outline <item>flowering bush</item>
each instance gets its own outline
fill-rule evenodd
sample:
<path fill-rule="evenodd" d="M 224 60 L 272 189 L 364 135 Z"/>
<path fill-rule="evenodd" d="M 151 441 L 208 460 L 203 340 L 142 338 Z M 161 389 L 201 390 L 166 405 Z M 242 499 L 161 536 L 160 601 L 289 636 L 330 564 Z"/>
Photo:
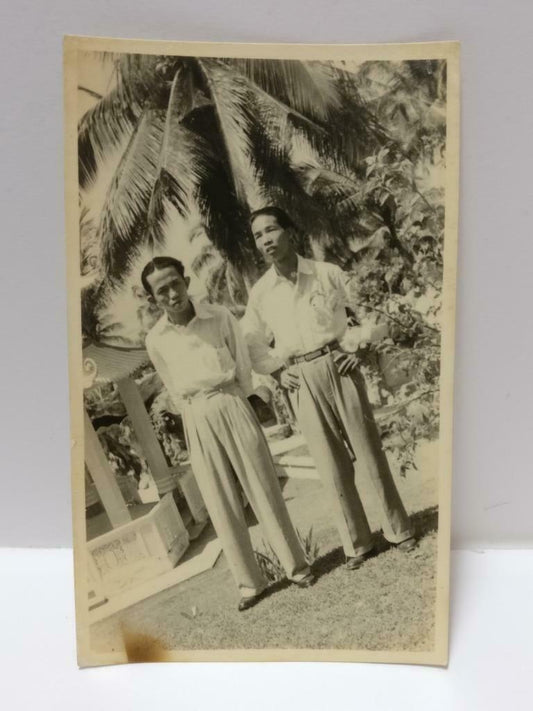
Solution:
<path fill-rule="evenodd" d="M 366 179 L 360 187 L 357 198 L 381 224 L 375 235 L 357 255 L 349 271 L 349 287 L 355 312 L 362 323 L 386 326 L 389 336 L 376 342 L 363 343 L 357 350 L 382 429 L 384 446 L 398 458 L 402 475 L 414 464 L 413 456 L 417 439 L 434 437 L 438 432 L 438 398 L 440 367 L 440 325 L 444 227 L 443 192 L 433 187 L 422 193 L 414 179 L 415 165 L 395 147 L 381 149 L 377 154 L 367 159 Z"/>

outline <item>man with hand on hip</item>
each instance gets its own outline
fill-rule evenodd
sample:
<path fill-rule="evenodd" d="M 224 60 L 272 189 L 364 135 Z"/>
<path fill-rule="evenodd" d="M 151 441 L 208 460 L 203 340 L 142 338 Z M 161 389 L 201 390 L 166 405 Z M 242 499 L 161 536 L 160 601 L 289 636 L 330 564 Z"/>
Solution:
<path fill-rule="evenodd" d="M 411 550 L 416 544 L 412 527 L 391 474 L 355 355 L 343 351 L 339 343 L 347 328 L 345 277 L 341 269 L 334 264 L 306 259 L 296 253 L 293 243 L 297 230 L 289 216 L 278 207 L 266 207 L 252 213 L 250 223 L 257 247 L 271 267 L 251 289 L 246 313 L 242 322 L 254 369 L 258 373 L 270 373 L 290 392 L 299 424 L 328 495 L 346 556 L 346 566 L 352 570 L 360 566 L 373 548 L 370 528 L 355 482 L 353 455 L 357 458 L 357 467 L 365 472 L 380 503 L 383 533 L 388 540 L 403 550 Z M 269 347 L 274 339 L 275 349 Z"/>
<path fill-rule="evenodd" d="M 258 520 L 290 579 L 300 587 L 309 587 L 314 581 L 282 496 L 271 454 L 258 421 L 246 397 L 252 393 L 250 359 L 236 320 L 225 307 L 191 301 L 187 292 L 189 281 L 180 262 L 170 257 L 156 257 L 145 266 L 141 277 L 144 288 L 164 313 L 146 336 L 146 349 L 170 396 L 182 402 L 182 414 L 192 469 L 241 596 L 239 610 L 246 610 L 260 599 L 266 585 L 255 558 L 240 496 L 234 477 L 234 471 Z"/>

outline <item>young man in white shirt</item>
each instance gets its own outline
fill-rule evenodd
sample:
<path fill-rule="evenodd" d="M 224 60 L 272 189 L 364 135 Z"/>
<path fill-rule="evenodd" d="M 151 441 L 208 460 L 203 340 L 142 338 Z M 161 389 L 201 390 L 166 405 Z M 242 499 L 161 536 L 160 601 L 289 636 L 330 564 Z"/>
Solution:
<path fill-rule="evenodd" d="M 170 257 L 156 257 L 145 266 L 141 277 L 144 289 L 165 313 L 146 336 L 146 349 L 170 396 L 182 402 L 182 413 L 192 468 L 212 521 L 241 595 L 239 610 L 248 609 L 260 599 L 267 586 L 255 558 L 239 492 L 234 477 L 235 472 L 260 524 L 291 580 L 301 587 L 309 587 L 314 581 L 284 502 L 269 448 L 256 416 L 246 398 L 252 393 L 251 366 L 246 346 L 234 317 L 223 307 L 205 303 L 192 304 L 187 291 L 189 282 L 181 262 Z"/>
<path fill-rule="evenodd" d="M 271 266 L 251 289 L 246 313 L 242 322 L 254 369 L 258 373 L 271 374 L 290 392 L 298 421 L 327 492 L 346 556 L 348 569 L 353 570 L 360 566 L 373 548 L 371 533 L 355 480 L 352 454 L 356 456 L 356 470 L 364 472 L 381 504 L 383 533 L 388 540 L 403 550 L 411 550 L 416 543 L 411 525 L 391 474 L 355 355 L 343 351 L 339 343 L 347 328 L 345 275 L 337 265 L 302 258 L 294 249 L 296 227 L 287 214 L 277 207 L 266 207 L 251 214 L 251 226 L 257 248 Z"/>

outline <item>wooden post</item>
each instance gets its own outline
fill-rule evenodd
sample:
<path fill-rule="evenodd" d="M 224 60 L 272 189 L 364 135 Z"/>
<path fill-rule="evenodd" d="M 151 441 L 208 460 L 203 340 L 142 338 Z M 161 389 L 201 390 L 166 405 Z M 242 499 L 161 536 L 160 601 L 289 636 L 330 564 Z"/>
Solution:
<path fill-rule="evenodd" d="M 157 487 L 159 495 L 162 496 L 176 488 L 176 483 L 168 466 L 160 444 L 154 431 L 152 423 L 137 385 L 132 378 L 126 377 L 117 381 L 118 390 L 132 423 L 134 431 Z"/>
<path fill-rule="evenodd" d="M 97 490 L 101 501 L 113 528 L 117 528 L 131 521 L 131 515 L 125 503 L 120 489 L 97 434 L 87 413 L 85 411 L 84 416 L 85 446 L 85 461 Z"/>

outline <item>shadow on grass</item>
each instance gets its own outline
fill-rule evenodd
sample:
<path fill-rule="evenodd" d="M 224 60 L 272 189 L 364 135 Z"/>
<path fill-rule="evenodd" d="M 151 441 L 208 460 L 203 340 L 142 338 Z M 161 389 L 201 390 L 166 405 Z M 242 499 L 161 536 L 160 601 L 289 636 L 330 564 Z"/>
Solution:
<path fill-rule="evenodd" d="M 411 521 L 414 527 L 416 538 L 419 540 L 426 535 L 435 531 L 438 529 L 438 507 L 434 506 L 415 513 L 411 517 Z M 341 546 L 317 558 L 313 563 L 311 567 L 313 573 L 317 579 L 344 565 L 345 561 L 345 555 Z M 393 545 L 386 540 L 381 532 L 376 532 L 373 537 L 375 546 L 370 557 L 374 557 L 393 547 Z M 285 578 L 270 584 L 261 598 L 265 599 L 278 592 L 289 588 L 293 583 Z"/>
<path fill-rule="evenodd" d="M 434 506 L 415 513 L 411 517 L 411 521 L 414 527 L 416 538 L 421 539 L 426 535 L 438 529 L 438 507 Z M 345 555 L 341 546 L 316 559 L 312 566 L 312 569 L 317 578 L 330 572 L 336 568 L 345 564 Z M 369 557 L 374 557 L 393 547 L 393 545 L 386 540 L 381 532 L 377 532 L 373 534 L 374 544 L 374 549 Z"/>

